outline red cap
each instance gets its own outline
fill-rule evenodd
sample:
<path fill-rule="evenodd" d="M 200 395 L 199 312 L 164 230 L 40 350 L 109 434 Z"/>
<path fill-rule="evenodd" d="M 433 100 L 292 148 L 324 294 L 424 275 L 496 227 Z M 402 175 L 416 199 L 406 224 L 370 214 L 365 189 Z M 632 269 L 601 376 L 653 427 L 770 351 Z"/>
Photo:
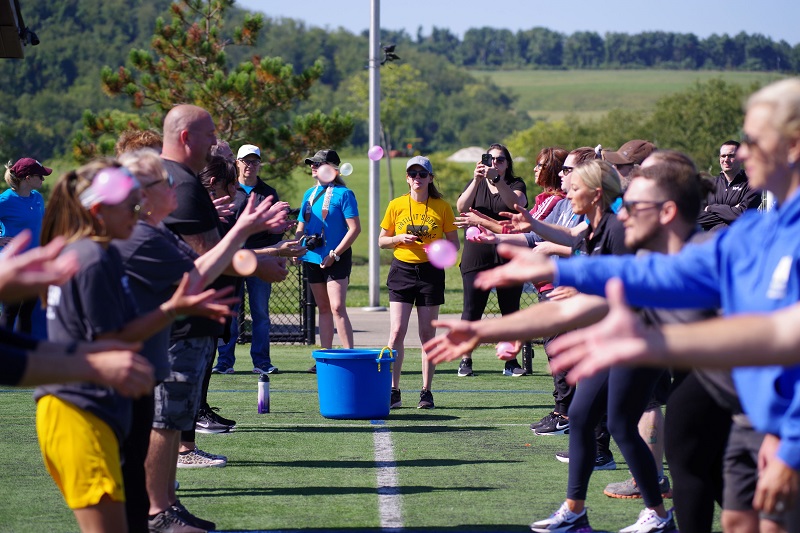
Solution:
<path fill-rule="evenodd" d="M 46 176 L 50 175 L 52 173 L 52 169 L 45 167 L 35 159 L 31 158 L 22 158 L 15 163 L 10 169 L 13 174 L 19 179 L 23 179 L 33 175 Z"/>

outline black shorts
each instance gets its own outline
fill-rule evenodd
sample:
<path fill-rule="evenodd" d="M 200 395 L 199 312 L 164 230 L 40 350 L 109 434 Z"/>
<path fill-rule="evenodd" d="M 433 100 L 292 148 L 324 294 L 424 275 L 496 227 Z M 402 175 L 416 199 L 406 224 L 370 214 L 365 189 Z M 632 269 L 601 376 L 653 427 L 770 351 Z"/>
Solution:
<path fill-rule="evenodd" d="M 444 270 L 437 268 L 428 262 L 416 264 L 403 262 L 395 258 L 392 262 L 386 284 L 389 291 L 389 301 L 414 304 L 420 307 L 438 306 L 444 304 L 445 276 Z"/>
<path fill-rule="evenodd" d="M 319 264 L 305 262 L 306 274 L 309 283 L 326 283 L 329 281 L 348 279 L 351 273 L 352 263 L 352 249 L 348 248 L 345 252 L 340 255 L 340 260 L 335 262 L 329 267 L 322 269 Z"/>
<path fill-rule="evenodd" d="M 665 370 L 656 384 L 651 397 L 647 405 L 646 410 L 649 410 L 665 406 L 668 399 L 671 388 L 672 378 L 670 370 Z"/>

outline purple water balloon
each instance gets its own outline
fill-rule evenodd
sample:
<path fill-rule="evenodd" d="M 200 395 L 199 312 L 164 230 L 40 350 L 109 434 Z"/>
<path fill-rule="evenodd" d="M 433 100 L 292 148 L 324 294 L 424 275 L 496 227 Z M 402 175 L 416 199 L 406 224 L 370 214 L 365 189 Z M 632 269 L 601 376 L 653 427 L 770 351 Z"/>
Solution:
<path fill-rule="evenodd" d="M 481 232 L 479 228 L 475 226 L 470 226 L 466 231 L 466 239 L 469 241 L 475 241 L 476 237 L 481 234 Z"/>
<path fill-rule="evenodd" d="M 454 244 L 449 241 L 444 239 L 440 239 L 432 242 L 428 245 L 427 252 L 428 258 L 432 265 L 440 269 L 448 268 L 454 265 L 457 260 L 457 250 Z"/>
<path fill-rule="evenodd" d="M 496 353 L 498 357 L 505 359 L 509 359 L 514 355 L 514 345 L 510 342 L 504 341 L 496 344 Z"/>
<path fill-rule="evenodd" d="M 369 159 L 373 161 L 378 161 L 383 157 L 384 153 L 382 147 L 378 145 L 374 145 L 369 149 L 368 154 Z"/>

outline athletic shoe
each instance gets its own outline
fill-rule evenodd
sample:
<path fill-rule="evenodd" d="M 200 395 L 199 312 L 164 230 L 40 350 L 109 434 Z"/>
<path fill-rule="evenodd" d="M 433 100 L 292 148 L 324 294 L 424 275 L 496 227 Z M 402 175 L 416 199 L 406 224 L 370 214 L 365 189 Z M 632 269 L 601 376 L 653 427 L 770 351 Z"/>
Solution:
<path fill-rule="evenodd" d="M 616 470 L 616 464 L 612 455 L 606 456 L 598 453 L 595 460 L 595 465 L 593 470 L 597 471 L 602 470 Z M 555 456 L 558 461 L 564 463 L 569 463 L 570 461 L 568 451 L 556 452 Z"/>
<path fill-rule="evenodd" d="M 667 511 L 667 516 L 664 518 L 659 517 L 654 510 L 646 508 L 640 512 L 637 522 L 627 527 L 620 530 L 620 533 L 640 533 L 663 532 L 676 532 L 677 530 L 673 517 L 672 510 Z"/>
<path fill-rule="evenodd" d="M 540 436 L 549 435 L 563 435 L 569 430 L 569 420 L 561 414 L 557 414 L 540 426 L 533 430 L 535 434 Z"/>
<path fill-rule="evenodd" d="M 456 374 L 460 377 L 473 376 L 474 374 L 472 368 L 472 358 L 466 358 L 462 359 L 459 365 L 458 374 Z"/>
<path fill-rule="evenodd" d="M 530 424 L 531 432 L 538 428 L 544 425 L 549 423 L 551 419 L 558 415 L 554 411 L 549 413 L 543 417 L 537 422 Z"/>
<path fill-rule="evenodd" d="M 216 407 L 211 407 L 206 404 L 201 408 L 201 412 L 204 408 L 211 419 L 220 424 L 227 426 L 231 430 L 235 429 L 236 424 L 235 420 L 225 418 L 218 414 L 220 408 Z"/>
<path fill-rule="evenodd" d="M 151 518 L 148 517 L 148 528 L 150 533 L 206 533 L 207 529 L 202 529 L 188 523 L 176 512 L 174 508 L 170 507 L 169 509 L 157 514 Z"/>
<path fill-rule="evenodd" d="M 402 406 L 401 393 L 400 389 L 391 388 L 390 409 L 394 409 L 398 408 Z"/>
<path fill-rule="evenodd" d="M 534 522 L 530 526 L 531 530 L 538 533 L 547 533 L 551 532 L 564 533 L 593 532 L 589 524 L 586 509 L 579 513 L 572 513 L 565 501 L 560 508 L 546 519 Z"/>
<path fill-rule="evenodd" d="M 595 471 L 604 470 L 616 470 L 617 466 L 612 455 L 599 454 L 596 456 L 594 469 Z"/>
<path fill-rule="evenodd" d="M 187 523 L 204 530 L 216 530 L 216 525 L 214 522 L 202 519 L 194 515 L 186 509 L 186 507 L 178 499 L 171 507 L 178 515 L 181 518 Z"/>
<path fill-rule="evenodd" d="M 532 372 L 525 369 L 526 368 L 519 367 L 521 368 L 517 368 L 513 369 L 512 377 L 516 377 L 532 375 Z"/>
<path fill-rule="evenodd" d="M 196 432 L 208 434 L 216 434 L 229 432 L 232 428 L 231 426 L 219 422 L 212 416 L 213 411 L 202 409 L 198 412 L 198 417 L 196 421 L 195 428 Z"/>
<path fill-rule="evenodd" d="M 419 409 L 434 409 L 434 405 L 433 396 L 430 390 L 422 389 L 420 393 L 420 399 L 419 403 L 417 407 Z"/>
<path fill-rule="evenodd" d="M 185 452 L 179 452 L 177 460 L 177 468 L 194 468 L 217 467 L 224 467 L 227 463 L 227 458 L 224 456 L 212 454 L 203 451 L 198 448 Z"/>
<path fill-rule="evenodd" d="M 514 360 L 506 361 L 505 366 L 503 372 L 502 372 L 504 376 L 513 376 L 515 370 L 523 371 L 521 366 L 515 358 Z"/>
<path fill-rule="evenodd" d="M 638 499 L 642 497 L 641 492 L 634 478 L 630 478 L 624 481 L 608 484 L 604 490 L 604 494 L 611 498 L 628 499 Z M 662 498 L 672 498 L 672 493 L 669 480 L 666 476 L 659 476 L 659 487 Z"/>
<path fill-rule="evenodd" d="M 256 374 L 273 374 L 278 373 L 278 368 L 274 366 L 270 363 L 265 364 L 267 365 L 262 365 L 263 368 L 259 367 L 254 367 L 252 372 Z"/>
<path fill-rule="evenodd" d="M 221 374 L 234 374 L 234 369 L 235 368 L 224 365 L 218 364 L 212 368 L 212 373 Z"/>
<path fill-rule="evenodd" d="M 317 372 L 316 364 L 315 364 L 307 370 L 307 373 L 316 374 Z"/>

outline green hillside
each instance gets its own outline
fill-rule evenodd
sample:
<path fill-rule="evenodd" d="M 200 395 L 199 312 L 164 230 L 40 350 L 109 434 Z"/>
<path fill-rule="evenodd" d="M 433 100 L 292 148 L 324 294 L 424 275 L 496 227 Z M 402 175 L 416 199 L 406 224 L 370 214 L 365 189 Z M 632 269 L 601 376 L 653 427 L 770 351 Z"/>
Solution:
<path fill-rule="evenodd" d="M 784 77 L 776 73 L 760 72 L 696 70 L 560 70 L 553 71 L 532 70 L 513 70 L 509 71 L 470 71 L 477 77 L 489 76 L 496 85 L 508 89 L 518 97 L 514 107 L 519 111 L 526 111 L 531 118 L 557 120 L 571 114 L 584 118 L 595 118 L 613 109 L 624 109 L 642 111 L 650 111 L 658 99 L 686 89 L 696 82 L 719 78 L 729 83 L 747 86 L 757 82 L 763 84 Z"/>

